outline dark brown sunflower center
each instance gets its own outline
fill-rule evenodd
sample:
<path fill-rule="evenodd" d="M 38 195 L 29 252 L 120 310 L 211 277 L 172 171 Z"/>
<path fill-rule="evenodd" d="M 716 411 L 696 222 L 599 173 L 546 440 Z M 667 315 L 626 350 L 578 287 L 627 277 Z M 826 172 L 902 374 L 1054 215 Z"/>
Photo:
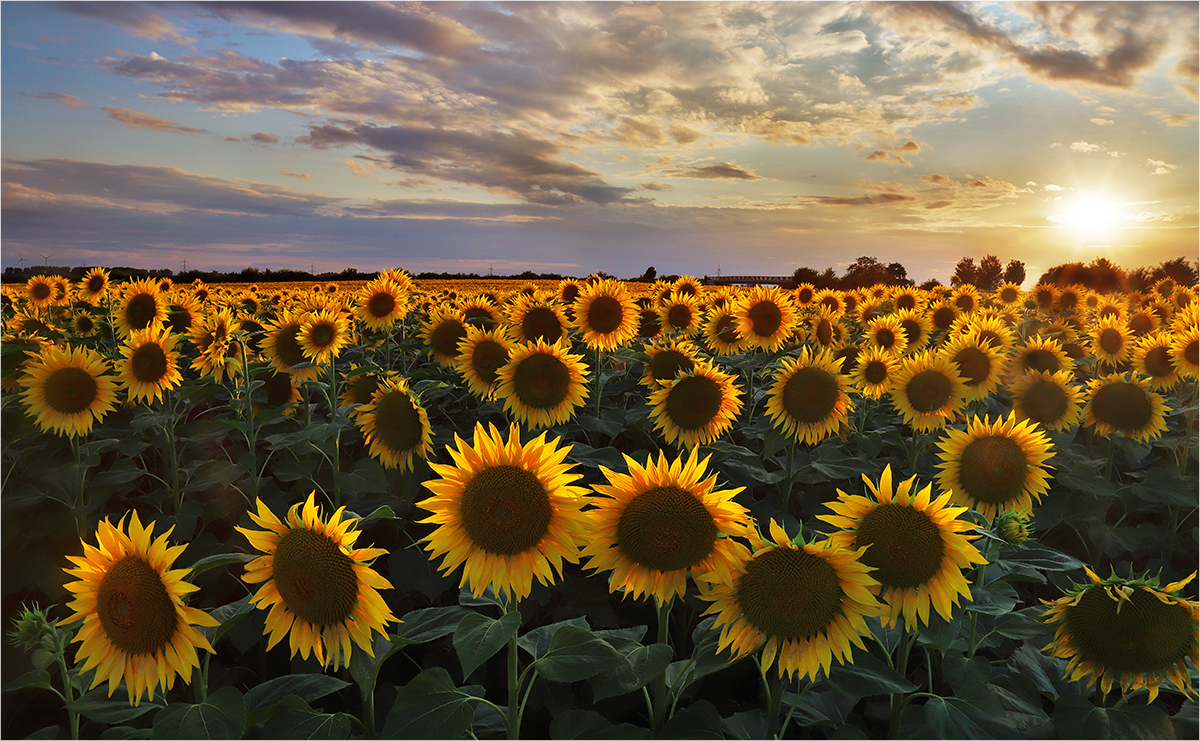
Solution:
<path fill-rule="evenodd" d="M 168 372 L 168 359 L 161 346 L 156 343 L 150 342 L 138 347 L 131 356 L 131 367 L 134 377 L 139 381 L 145 383 L 156 383 L 165 377 Z"/>
<path fill-rule="evenodd" d="M 86 290 L 90 293 L 97 294 L 104 290 L 106 286 L 105 278 L 101 275 L 94 275 L 89 277 L 86 283 Z"/>
<path fill-rule="evenodd" d="M 975 300 L 973 296 L 966 294 L 956 298 L 954 303 L 957 308 L 963 311 L 968 312 L 973 311 L 975 306 Z"/>
<path fill-rule="evenodd" d="M 124 314 L 127 322 L 132 329 L 137 330 L 146 328 L 157 314 L 157 302 L 154 296 L 148 293 L 138 293 L 129 299 L 126 305 Z"/>
<path fill-rule="evenodd" d="M 456 319 L 446 319 L 436 326 L 430 334 L 430 343 L 436 353 L 445 356 L 454 357 L 458 356 L 458 343 L 466 337 L 466 327 Z"/>
<path fill-rule="evenodd" d="M 1150 422 L 1153 416 L 1153 407 L 1147 393 L 1137 384 L 1129 382 L 1117 382 L 1101 387 L 1092 397 L 1092 411 L 1096 418 L 1120 430 L 1138 430 Z"/>
<path fill-rule="evenodd" d="M 1146 352 L 1145 359 L 1145 368 L 1150 376 L 1158 378 L 1163 378 L 1171 376 L 1175 372 L 1175 368 L 1170 359 L 1170 348 L 1163 346 L 1155 346 Z"/>
<path fill-rule="evenodd" d="M 1097 316 L 1102 319 L 1106 318 L 1115 317 L 1120 315 L 1120 310 L 1114 306 L 1107 305 L 1099 309 Z"/>
<path fill-rule="evenodd" d="M 1099 335 L 1097 339 L 1099 347 L 1105 352 L 1111 355 L 1116 355 L 1120 353 L 1124 345 L 1124 339 L 1118 330 L 1111 328 L 1105 328 Z"/>
<path fill-rule="evenodd" d="M 319 349 L 329 348 L 337 338 L 337 328 L 332 323 L 326 322 L 318 322 L 311 326 L 308 332 L 308 338 L 311 344 Z"/>
<path fill-rule="evenodd" d="M 691 323 L 693 315 L 691 308 L 685 304 L 674 304 L 669 309 L 667 315 L 668 322 L 674 329 L 681 329 L 689 327 Z"/>
<path fill-rule="evenodd" d="M 817 322 L 814 334 L 819 344 L 827 348 L 833 341 L 833 325 L 826 319 L 822 319 Z"/>
<path fill-rule="evenodd" d="M 989 436 L 973 440 L 964 447 L 960 458 L 959 479 L 966 494 L 979 501 L 997 505 L 1014 500 L 1021 495 L 1025 488 L 1029 471 L 1028 460 L 1019 443 L 1006 436 Z"/>
<path fill-rule="evenodd" d="M 814 424 L 828 421 L 836 406 L 841 394 L 841 390 L 836 377 L 825 369 L 810 366 L 798 368 L 785 384 L 782 394 L 782 407 L 797 421 L 804 424 Z"/>
<path fill-rule="evenodd" d="M 689 491 L 674 486 L 659 486 L 637 495 L 626 506 L 620 517 L 617 532 L 617 544 L 626 556 L 641 566 L 662 571 L 671 571 L 695 566 L 711 553 L 717 536 L 717 528 L 713 519 L 704 505 Z"/>
<path fill-rule="evenodd" d="M 1004 303 L 1009 304 L 1016 302 L 1019 297 L 1019 291 L 1012 287 L 1007 287 L 1002 289 L 999 296 Z"/>
<path fill-rule="evenodd" d="M 1059 305 L 1061 309 L 1068 310 L 1074 309 L 1078 303 L 1078 296 L 1072 292 L 1065 292 L 1059 296 Z"/>
<path fill-rule="evenodd" d="M 969 346 L 963 348 L 954 355 L 953 360 L 958 367 L 968 386 L 975 386 L 985 381 L 991 372 L 992 366 L 988 355 L 977 347 Z"/>
<path fill-rule="evenodd" d="M 747 620 L 765 635 L 800 641 L 816 636 L 829 628 L 840 612 L 843 593 L 837 573 L 826 560 L 804 551 L 787 548 L 770 548 L 760 552 L 748 563 L 737 588 L 736 600 Z"/>
<path fill-rule="evenodd" d="M 1108 596 L 1102 587 L 1092 586 L 1085 591 L 1077 604 L 1067 609 L 1065 620 L 1071 634 L 1070 640 L 1085 660 L 1095 662 L 1097 672 L 1107 669 L 1132 673 L 1166 671 L 1175 666 L 1181 667 L 1190 648 L 1193 652 L 1196 641 L 1195 625 L 1186 607 L 1180 604 L 1166 605 L 1145 588 L 1135 588 L 1128 601 L 1120 603 Z"/>
<path fill-rule="evenodd" d="M 930 369 L 915 374 L 906 385 L 906 394 L 911 407 L 921 413 L 932 413 L 942 409 L 950 402 L 953 391 L 953 385 L 950 379 L 941 371 Z"/>
<path fill-rule="evenodd" d="M 588 308 L 587 317 L 588 324 L 594 332 L 601 334 L 608 334 L 616 331 L 621 327 L 624 316 L 624 312 L 621 302 L 613 296 L 603 295 L 594 298 Z"/>
<path fill-rule="evenodd" d="M 382 394 L 375 406 L 375 435 L 384 445 L 395 452 L 402 453 L 416 448 L 421 443 L 423 430 L 419 413 L 408 394 L 402 391 L 396 390 Z"/>
<path fill-rule="evenodd" d="M 177 305 L 172 305 L 168 307 L 166 322 L 172 332 L 181 333 L 185 333 L 191 328 L 193 320 L 190 312 L 184 307 Z"/>
<path fill-rule="evenodd" d="M 97 397 L 98 387 L 95 379 L 84 369 L 73 367 L 65 367 L 55 371 L 48 376 L 44 385 L 44 393 L 47 404 L 56 412 L 64 414 L 76 414 L 87 410 Z"/>
<path fill-rule="evenodd" d="M 373 317 L 377 319 L 381 319 L 390 315 L 396 309 L 396 299 L 388 292 L 384 291 L 380 291 L 372 294 L 367 301 L 366 306 L 368 313 Z"/>
<path fill-rule="evenodd" d="M 75 328 L 78 334 L 86 334 L 92 332 L 95 328 L 95 321 L 89 316 L 85 314 L 78 314 L 75 319 Z"/>
<path fill-rule="evenodd" d="M 492 340 L 482 340 L 475 343 L 471 358 L 472 367 L 484 384 L 491 384 L 495 382 L 497 370 L 508 362 L 509 353 L 505 347 L 499 343 Z"/>
<path fill-rule="evenodd" d="M 30 290 L 31 299 L 41 301 L 49 299 L 51 295 L 51 286 L 48 284 L 39 282 L 33 284 Z"/>
<path fill-rule="evenodd" d="M 910 588 L 925 584 L 937 576 L 941 568 L 945 548 L 939 527 L 924 513 L 912 507 L 890 502 L 878 506 L 863 517 L 857 529 L 854 548 L 869 546 L 861 558 L 862 563 L 878 569 L 871 575 L 884 585 L 901 588 Z"/>
<path fill-rule="evenodd" d="M 178 627 L 179 616 L 157 570 L 139 556 L 127 555 L 111 567 L 100 583 L 97 595 L 96 611 L 107 638 L 116 648 L 133 655 L 158 652 L 170 643 Z"/>
<path fill-rule="evenodd" d="M 286 373 L 272 372 L 265 378 L 263 390 L 266 394 L 266 404 L 271 407 L 279 407 L 291 401 L 293 387 L 291 377 Z"/>
<path fill-rule="evenodd" d="M 556 407 L 566 399 L 570 390 L 571 379 L 569 370 L 565 363 L 557 357 L 546 353 L 535 353 L 520 361 L 515 369 L 513 385 L 516 396 L 527 406 L 537 409 L 550 409 Z"/>
<path fill-rule="evenodd" d="M 1147 314 L 1143 313 L 1139 313 L 1130 318 L 1128 325 L 1130 330 L 1139 337 L 1143 336 L 1154 330 L 1153 319 Z"/>
<path fill-rule="evenodd" d="M 297 339 L 301 328 L 297 322 L 282 327 L 277 334 L 274 345 L 281 364 L 285 369 L 307 361 L 302 348 Z"/>
<path fill-rule="evenodd" d="M 685 430 L 698 430 L 711 422 L 720 412 L 722 400 L 722 391 L 720 385 L 714 380 L 705 376 L 689 376 L 678 380 L 671 388 L 667 397 L 666 411 L 671 421 L 678 427 Z"/>
<path fill-rule="evenodd" d="M 772 301 L 760 301 L 752 306 L 747 312 L 752 324 L 752 332 L 761 337 L 773 337 L 782 327 L 783 316 L 780 308 Z"/>
<path fill-rule="evenodd" d="M 502 555 L 518 554 L 532 548 L 547 534 L 552 515 L 552 508 L 544 486 L 535 474 L 517 466 L 502 465 L 488 468 L 477 473 L 466 486 L 461 499 L 461 517 L 463 529 L 475 545 L 489 552 Z"/>
<path fill-rule="evenodd" d="M 1044 379 L 1039 379 L 1028 386 L 1022 398 L 1021 403 L 1024 414 L 1035 421 L 1050 426 L 1056 424 L 1067 412 L 1069 399 L 1064 390 L 1055 381 Z"/>
<path fill-rule="evenodd" d="M 733 315 L 724 315 L 717 322 L 715 329 L 718 339 L 728 344 L 736 344 L 739 339 Z"/>
<path fill-rule="evenodd" d="M 875 340 L 878 345 L 885 349 L 891 349 L 896 345 L 897 336 L 890 328 L 884 327 L 878 329 L 875 334 Z"/>
<path fill-rule="evenodd" d="M 857 346 L 844 347 L 835 354 L 835 359 L 843 359 L 843 363 L 841 369 L 843 373 L 850 373 L 857 367 L 859 350 Z"/>
<path fill-rule="evenodd" d="M 535 341 L 539 338 L 543 338 L 548 343 L 555 343 L 562 337 L 563 331 L 562 324 L 556 313 L 552 309 L 545 307 L 534 307 L 526 311 L 521 324 L 522 333 L 528 341 Z"/>
<path fill-rule="evenodd" d="M 808 304 L 812 301 L 814 294 L 813 288 L 802 288 L 797 291 L 796 297 L 799 303 L 804 304 Z"/>
<path fill-rule="evenodd" d="M 309 529 L 293 529 L 281 536 L 277 544 L 273 559 L 273 580 L 285 606 L 300 619 L 315 626 L 328 626 L 342 623 L 350 616 L 358 600 L 358 581 L 353 568 L 353 562 L 329 536 Z"/>
<path fill-rule="evenodd" d="M 640 314 L 638 331 L 639 337 L 652 337 L 657 335 L 661 330 L 661 324 L 657 311 L 650 309 L 643 309 Z"/>
<path fill-rule="evenodd" d="M 954 308 L 943 306 L 936 309 L 932 312 L 931 317 L 935 327 L 939 329 L 947 329 L 952 325 L 957 315 Z"/>
<path fill-rule="evenodd" d="M 1042 290 L 1035 293 L 1036 300 L 1039 306 L 1044 309 L 1048 308 L 1053 304 L 1055 297 L 1054 293 L 1051 291 Z"/>
<path fill-rule="evenodd" d="M 580 293 L 580 289 L 578 285 L 572 284 L 567 284 L 562 288 L 560 296 L 563 303 L 573 303 Z"/>
<path fill-rule="evenodd" d="M 1061 363 L 1056 354 L 1048 350 L 1040 348 L 1036 348 L 1026 353 L 1022 359 L 1022 365 L 1025 370 L 1046 371 L 1052 373 L 1056 372 L 1061 369 Z"/>
<path fill-rule="evenodd" d="M 998 333 L 989 329 L 980 329 L 977 336 L 982 347 L 983 343 L 988 343 L 993 347 L 999 348 L 1003 346 L 1004 342 L 1004 338 Z"/>
<path fill-rule="evenodd" d="M 1183 356 L 1190 365 L 1197 365 L 1200 361 L 1200 341 L 1194 340 L 1185 345 L 1183 351 Z"/>
<path fill-rule="evenodd" d="M 906 337 L 910 346 L 918 344 L 921 340 L 923 336 L 923 329 L 919 321 L 909 318 L 902 320 L 900 326 Z"/>
<path fill-rule="evenodd" d="M 916 298 L 910 294 L 900 294 L 895 299 L 895 304 L 896 308 L 902 311 L 911 310 L 915 309 L 916 305 Z"/>
<path fill-rule="evenodd" d="M 693 360 L 684 353 L 674 350 L 662 350 L 654 355 L 649 361 L 649 369 L 651 377 L 657 381 L 668 381 L 674 379 L 677 373 L 681 371 L 685 373 L 691 371 L 694 366 Z"/>
<path fill-rule="evenodd" d="M 888 369 L 886 363 L 880 360 L 872 360 L 864 366 L 863 376 L 866 381 L 874 386 L 885 382 L 888 378 Z"/>

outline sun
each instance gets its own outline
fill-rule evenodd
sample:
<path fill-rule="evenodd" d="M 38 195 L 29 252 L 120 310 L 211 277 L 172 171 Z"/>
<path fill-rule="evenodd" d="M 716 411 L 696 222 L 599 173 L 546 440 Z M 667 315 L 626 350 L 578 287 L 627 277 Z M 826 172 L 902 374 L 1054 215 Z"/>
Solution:
<path fill-rule="evenodd" d="M 1121 204 L 1104 195 L 1096 193 L 1085 193 L 1068 200 L 1062 213 L 1049 217 L 1051 221 L 1055 221 L 1079 233 L 1094 234 L 1105 232 L 1119 225 Z"/>

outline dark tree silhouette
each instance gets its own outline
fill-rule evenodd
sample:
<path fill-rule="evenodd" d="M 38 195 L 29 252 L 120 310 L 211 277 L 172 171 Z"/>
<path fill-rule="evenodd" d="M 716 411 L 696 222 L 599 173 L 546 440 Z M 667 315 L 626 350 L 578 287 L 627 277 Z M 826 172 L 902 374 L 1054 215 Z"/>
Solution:
<path fill-rule="evenodd" d="M 1013 283 L 1017 285 L 1022 285 L 1026 277 L 1026 270 L 1023 262 L 1016 260 L 1011 260 L 1008 264 L 1003 275 L 1003 281 L 1007 283 Z"/>
<path fill-rule="evenodd" d="M 994 255 L 989 254 L 982 258 L 975 273 L 974 285 L 982 291 L 994 291 L 999 287 L 1002 281 L 1003 270 L 1001 261 Z"/>
<path fill-rule="evenodd" d="M 977 268 L 972 257 L 964 257 L 959 260 L 951 277 L 951 285 L 955 285 L 969 284 L 974 285 L 976 280 Z"/>

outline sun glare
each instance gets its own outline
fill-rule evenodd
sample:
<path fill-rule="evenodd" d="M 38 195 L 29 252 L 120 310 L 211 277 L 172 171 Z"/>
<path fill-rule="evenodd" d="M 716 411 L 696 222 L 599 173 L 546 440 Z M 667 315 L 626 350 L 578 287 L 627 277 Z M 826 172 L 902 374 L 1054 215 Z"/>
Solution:
<path fill-rule="evenodd" d="M 1119 218 L 1119 204 L 1101 195 L 1091 194 L 1081 194 L 1065 203 L 1062 213 L 1048 217 L 1053 221 L 1080 232 L 1093 233 L 1106 231 L 1117 225 Z"/>

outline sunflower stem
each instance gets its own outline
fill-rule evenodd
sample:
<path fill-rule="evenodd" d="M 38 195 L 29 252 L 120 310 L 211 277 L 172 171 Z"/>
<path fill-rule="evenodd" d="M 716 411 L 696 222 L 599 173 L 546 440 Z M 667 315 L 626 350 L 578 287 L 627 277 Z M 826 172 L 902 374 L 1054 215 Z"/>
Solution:
<path fill-rule="evenodd" d="M 603 386 L 602 371 L 602 365 L 603 357 L 601 349 L 597 346 L 596 351 L 596 361 L 595 372 L 596 376 L 595 391 L 596 396 L 595 401 L 595 415 L 598 419 L 601 414 L 601 398 Z"/>
<path fill-rule="evenodd" d="M 781 723 L 780 731 L 775 738 L 780 738 L 789 725 L 800 700 L 816 683 L 811 681 L 802 689 L 799 687 L 799 677 L 797 677 L 797 689 L 796 696 L 789 708 L 788 712 Z"/>
<path fill-rule="evenodd" d="M 78 435 L 73 435 L 69 438 L 78 480 L 78 492 L 76 500 L 76 506 L 78 510 L 82 510 L 86 503 L 86 488 L 85 484 L 86 476 L 86 472 L 83 467 L 81 456 L 81 445 Z M 81 515 L 77 514 L 75 516 L 78 534 L 82 537 L 84 530 L 84 523 Z"/>
<path fill-rule="evenodd" d="M 667 704 L 666 669 L 654 679 L 654 691 L 652 725 L 652 734 L 655 738 L 659 737 L 666 719 Z M 669 645 L 669 620 L 673 599 L 669 599 L 665 601 L 660 600 L 657 609 L 657 640 L 659 644 Z"/>
<path fill-rule="evenodd" d="M 195 691 L 195 697 L 197 704 L 204 703 L 207 699 L 207 685 L 209 666 L 209 661 L 212 653 L 204 653 L 203 665 L 198 673 L 194 687 Z"/>
<path fill-rule="evenodd" d="M 976 643 L 977 621 L 978 612 L 972 611 L 970 614 L 970 628 L 968 644 L 968 651 L 966 655 L 968 659 L 974 657 L 977 647 Z"/>
<path fill-rule="evenodd" d="M 331 462 L 333 477 L 333 506 L 336 508 L 341 506 L 341 494 L 339 478 L 340 460 L 340 436 L 341 428 L 337 421 L 338 410 L 337 399 L 337 377 L 335 365 L 336 357 L 331 352 L 329 363 L 329 392 L 330 420 L 334 425 L 334 449 Z"/>
<path fill-rule="evenodd" d="M 911 644 L 911 638 L 903 617 L 900 617 L 898 621 L 901 633 L 895 666 L 896 672 L 903 677 L 907 678 L 907 665 Z M 904 693 L 893 693 L 891 697 L 891 715 L 888 735 L 888 739 L 898 739 L 904 702 Z"/>
<path fill-rule="evenodd" d="M 256 459 L 257 433 L 254 424 L 254 415 L 252 403 L 252 381 L 248 365 L 248 356 L 243 338 L 237 338 L 242 366 L 242 382 L 244 394 L 243 407 L 244 424 L 243 435 L 246 439 L 250 464 L 251 495 L 257 500 L 259 490 L 260 478 Z"/>
<path fill-rule="evenodd" d="M 375 707 L 373 686 L 367 691 L 362 692 L 362 717 L 364 736 L 366 740 L 371 741 L 376 738 L 375 719 Z"/>
<path fill-rule="evenodd" d="M 767 683 L 768 687 L 768 707 L 767 714 L 768 724 L 766 734 L 767 738 L 776 739 L 780 734 L 780 722 L 783 688 L 784 683 L 782 675 L 777 671 L 768 671 Z"/>
<path fill-rule="evenodd" d="M 64 687 L 64 694 L 67 706 L 67 710 L 70 730 L 70 737 L 72 741 L 76 741 L 80 738 L 79 733 L 79 717 L 77 713 L 69 707 L 74 700 L 70 673 L 65 662 L 65 647 L 60 646 L 56 657 Z"/>
<path fill-rule="evenodd" d="M 507 732 L 507 738 L 512 741 L 519 739 L 520 710 L 519 704 L 518 645 L 518 631 L 514 631 L 509 640 L 507 663 L 508 683 Z M 505 615 L 517 611 L 517 604 L 515 599 L 511 599 L 506 602 Z"/>

